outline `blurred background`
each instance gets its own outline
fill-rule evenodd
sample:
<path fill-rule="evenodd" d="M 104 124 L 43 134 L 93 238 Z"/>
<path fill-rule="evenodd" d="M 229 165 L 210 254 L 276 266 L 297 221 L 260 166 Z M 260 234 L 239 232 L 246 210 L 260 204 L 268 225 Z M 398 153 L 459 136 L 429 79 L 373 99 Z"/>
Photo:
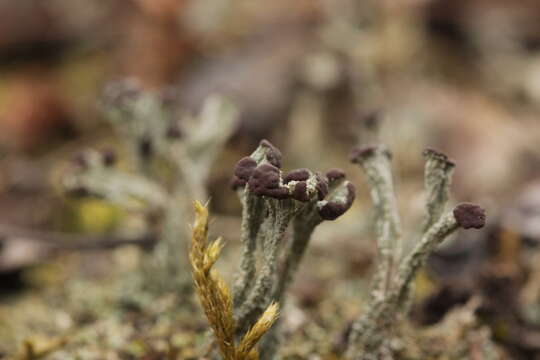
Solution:
<path fill-rule="evenodd" d="M 225 188 L 236 160 L 252 152 L 262 138 L 270 139 L 284 154 L 285 168 L 307 167 L 319 170 L 335 167 L 344 168 L 359 190 L 359 199 L 340 225 L 326 223 L 320 231 L 295 291 L 301 311 L 320 311 L 328 297 L 339 297 L 329 279 L 344 279 L 343 292 L 369 269 L 374 252 L 372 240 L 362 227 L 367 222 L 371 204 L 361 171 L 347 162 L 350 148 L 367 137 L 365 128 L 379 127 L 380 138 L 393 150 L 398 196 L 406 230 L 416 230 L 422 215 L 423 149 L 430 146 L 448 154 L 457 164 L 453 187 L 454 201 L 478 202 L 488 209 L 489 227 L 479 232 L 460 236 L 430 260 L 430 276 L 419 286 L 421 297 L 413 313 L 417 324 L 435 324 L 451 308 L 479 294 L 487 299 L 477 311 L 496 339 L 514 358 L 540 358 L 540 263 L 536 248 L 540 241 L 540 4 L 535 0 L 320 0 L 316 1 L 182 0 L 8 0 L 0 1 L 0 312 L 3 323 L 16 323 L 12 309 L 25 302 L 29 293 L 41 299 L 46 288 L 64 283 L 66 264 L 77 263 L 88 276 L 104 254 L 79 249 L 60 263 L 46 244 L 56 234 L 71 234 L 76 238 L 113 231 L 120 215 L 116 209 L 98 201 L 68 200 L 59 189 L 58 180 L 69 159 L 85 148 L 121 148 L 122 141 L 105 120 L 99 105 L 108 82 L 129 78 L 137 79 L 145 90 L 163 92 L 178 113 L 198 111 L 206 96 L 217 93 L 229 97 L 241 111 L 240 124 L 213 168 L 208 186 L 218 230 L 236 237 L 240 205 L 233 191 Z M 12 337 L 0 342 L 0 352 L 9 353 Z M 34 303 L 23 312 L 46 312 Z M 22 333 L 40 328 L 23 325 Z M 303 337 L 317 340 L 318 331 Z M 297 327 L 306 318 L 296 314 Z M 345 324 L 333 325 L 338 333 Z"/>

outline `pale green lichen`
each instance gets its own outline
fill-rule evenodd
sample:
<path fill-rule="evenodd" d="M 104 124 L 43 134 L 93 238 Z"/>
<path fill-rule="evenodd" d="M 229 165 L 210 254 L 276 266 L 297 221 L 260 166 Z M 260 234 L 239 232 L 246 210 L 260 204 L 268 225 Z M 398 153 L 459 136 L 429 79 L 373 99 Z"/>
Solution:
<path fill-rule="evenodd" d="M 343 178 L 332 182 L 328 189 L 328 179 L 307 169 L 299 169 L 286 174 L 281 171 L 281 154 L 278 149 L 264 139 L 250 157 L 240 160 L 236 167 L 233 183 L 239 194 L 243 207 L 242 232 L 241 237 L 243 250 L 239 270 L 234 289 L 234 306 L 238 335 L 249 328 L 271 302 L 284 303 L 286 290 L 292 282 L 315 227 L 325 220 L 334 220 L 348 210 L 354 199 L 354 186 Z M 261 359 L 273 359 L 278 350 L 280 342 L 279 322 L 269 332 L 261 343 Z M 285 232 L 292 223 L 292 238 L 283 246 Z M 257 266 L 257 252 L 261 253 L 259 266 Z"/>
<path fill-rule="evenodd" d="M 183 115 L 178 120 L 160 92 L 144 92 L 133 79 L 108 86 L 105 95 L 104 110 L 122 142 L 127 145 L 128 160 L 127 169 L 121 169 L 113 164 L 103 165 L 98 152 L 90 151 L 83 154 L 79 165 L 63 177 L 62 184 L 69 191 L 78 190 L 114 203 L 131 212 L 141 213 L 145 216 L 147 230 L 159 232 L 159 240 L 152 253 L 143 260 L 141 267 L 141 286 L 158 290 L 187 290 L 191 288 L 186 254 L 189 235 L 186 224 L 190 213 L 189 209 L 192 199 L 208 200 L 206 187 L 211 166 L 238 123 L 238 113 L 234 106 L 224 98 L 213 96 L 206 99 L 198 116 Z"/>
<path fill-rule="evenodd" d="M 391 178 L 390 161 L 390 154 L 384 147 L 373 146 L 353 150 L 351 160 L 360 164 L 365 171 L 376 211 L 376 234 L 379 253 L 378 265 L 374 277 L 368 307 L 353 325 L 348 340 L 347 358 L 360 360 L 393 359 L 392 340 L 392 329 L 403 317 L 407 311 L 412 291 L 412 284 L 415 276 L 437 245 L 459 228 L 479 228 L 485 224 L 485 213 L 480 207 L 470 204 L 459 204 L 452 212 L 443 213 L 448 200 L 451 177 L 454 166 L 445 155 L 431 150 L 425 151 L 426 163 L 425 169 L 426 205 L 426 212 L 423 235 L 408 254 L 401 256 L 401 233 Z"/>

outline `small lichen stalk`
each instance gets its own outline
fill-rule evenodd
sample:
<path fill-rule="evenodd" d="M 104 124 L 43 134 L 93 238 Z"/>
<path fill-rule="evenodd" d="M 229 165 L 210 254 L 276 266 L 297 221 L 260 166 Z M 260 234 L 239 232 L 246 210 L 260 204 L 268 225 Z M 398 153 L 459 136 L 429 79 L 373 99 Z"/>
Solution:
<path fill-rule="evenodd" d="M 392 182 L 390 163 L 391 156 L 388 150 L 380 145 L 354 149 L 351 155 L 351 161 L 360 165 L 365 171 L 371 191 L 371 196 L 376 208 L 376 234 L 379 257 L 375 275 L 372 283 L 371 294 L 367 308 L 353 325 L 349 336 L 346 357 L 350 359 L 366 360 L 393 359 L 392 338 L 392 329 L 407 311 L 412 291 L 413 280 L 418 271 L 425 263 L 435 247 L 460 228 L 467 229 L 473 228 L 478 229 L 484 226 L 486 218 L 484 210 L 477 205 L 465 203 L 458 205 L 451 211 L 445 212 L 445 208 L 448 201 L 452 174 L 455 164 L 443 154 L 431 149 L 425 151 L 426 164 L 425 168 L 426 212 L 422 235 L 409 253 L 402 255 L 401 232 Z"/>
<path fill-rule="evenodd" d="M 272 302 L 284 303 L 287 288 L 293 280 L 309 241 L 317 225 L 326 220 L 335 220 L 349 209 L 355 199 L 355 188 L 346 178 L 341 170 L 335 169 L 328 172 L 325 176 L 307 169 L 298 169 L 285 173 L 281 169 L 281 152 L 267 140 L 263 140 L 251 156 L 241 159 L 235 166 L 232 186 L 238 193 L 243 206 L 243 213 L 241 238 L 243 250 L 239 269 L 234 288 L 234 312 L 240 334 L 250 327 L 268 304 Z M 261 352 L 261 359 L 273 359 L 278 350 L 280 341 L 279 331 L 280 325 L 276 324 L 262 341 Z M 284 244 L 284 237 L 286 230 L 292 223 L 292 237 Z M 257 264 L 257 252 L 261 253 L 261 262 Z"/>
<path fill-rule="evenodd" d="M 88 151 L 78 156 L 74 165 L 62 180 L 63 187 L 73 194 L 96 196 L 119 206 L 131 214 L 143 215 L 147 232 L 156 231 L 159 235 L 159 241 L 150 255 L 143 258 L 140 274 L 142 287 L 162 291 L 176 291 L 180 293 L 191 289 L 187 259 L 189 233 L 186 224 L 191 213 L 190 206 L 192 199 L 208 199 L 206 185 L 212 164 L 227 140 L 235 129 L 238 122 L 238 113 L 234 106 L 221 97 L 213 96 L 206 100 L 197 116 L 184 115 L 179 120 L 175 117 L 170 98 L 166 96 L 167 92 L 144 92 L 133 79 L 111 84 L 106 88 L 103 108 L 120 141 L 126 144 L 127 161 L 124 168 L 118 166 L 114 152 Z"/>

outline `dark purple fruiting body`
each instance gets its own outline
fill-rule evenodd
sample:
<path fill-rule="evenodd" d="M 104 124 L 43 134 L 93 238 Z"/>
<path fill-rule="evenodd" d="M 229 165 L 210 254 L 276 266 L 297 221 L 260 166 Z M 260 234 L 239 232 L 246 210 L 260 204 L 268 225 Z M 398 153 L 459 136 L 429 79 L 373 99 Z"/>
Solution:
<path fill-rule="evenodd" d="M 346 186 L 348 191 L 347 196 L 347 203 L 349 207 L 352 206 L 356 196 L 356 189 L 353 183 L 349 182 L 347 182 Z"/>
<path fill-rule="evenodd" d="M 336 202 L 329 202 L 320 208 L 318 212 L 322 219 L 327 220 L 334 220 L 336 219 L 343 214 L 346 210 L 344 205 L 340 203 Z"/>
<path fill-rule="evenodd" d="M 247 182 L 251 176 L 257 165 L 256 161 L 250 157 L 245 157 L 240 160 L 239 160 L 235 166 L 234 171 L 234 175 L 240 179 L 245 181 Z"/>
<path fill-rule="evenodd" d="M 283 181 L 286 184 L 292 181 L 305 181 L 309 179 L 310 175 L 310 171 L 307 169 L 297 169 L 291 171 L 284 176 Z"/>
<path fill-rule="evenodd" d="M 354 147 L 351 151 L 350 155 L 350 159 L 352 162 L 356 162 L 358 158 L 370 156 L 376 152 L 377 148 L 376 146 L 367 146 L 365 147 Z"/>
<path fill-rule="evenodd" d="M 479 229 L 485 226 L 486 218 L 486 214 L 484 209 L 477 205 L 468 203 L 459 204 L 453 211 L 453 214 L 459 226 L 464 229 L 468 229 L 472 228 Z"/>
<path fill-rule="evenodd" d="M 306 182 L 302 181 L 301 181 L 297 183 L 296 183 L 293 191 L 291 195 L 292 198 L 299 201 L 306 202 L 310 200 L 309 195 L 307 190 L 307 186 Z"/>
<path fill-rule="evenodd" d="M 230 185 L 233 190 L 238 190 L 239 188 L 243 188 L 246 184 L 247 183 L 245 180 L 241 179 L 236 176 L 234 176 L 231 178 Z"/>
<path fill-rule="evenodd" d="M 288 189 L 280 185 L 280 172 L 278 168 L 269 164 L 260 164 L 253 172 L 248 182 L 249 188 L 255 195 L 272 197 L 278 199 L 285 199 L 290 197 Z"/>
<path fill-rule="evenodd" d="M 326 176 L 328 178 L 329 182 L 332 182 L 345 178 L 346 174 L 345 173 L 342 169 L 334 168 L 336 169 L 329 169 L 331 170 L 327 171 Z"/>
<path fill-rule="evenodd" d="M 317 183 L 316 184 L 316 188 L 319 200 L 323 200 L 328 194 L 329 190 L 327 181 L 319 174 L 316 174 Z"/>
<path fill-rule="evenodd" d="M 279 149 L 272 144 L 267 140 L 263 139 L 260 143 L 259 145 L 266 148 L 267 149 L 266 154 L 266 158 L 268 162 L 278 168 L 281 168 L 281 165 L 282 155 Z"/>
<path fill-rule="evenodd" d="M 382 147 L 378 146 L 367 146 L 363 147 L 354 147 L 351 151 L 349 156 L 349 160 L 353 163 L 360 163 L 362 159 L 365 159 L 375 155 L 379 151 L 390 159 L 392 155 L 390 151 Z"/>
<path fill-rule="evenodd" d="M 344 202 L 334 201 L 329 201 L 323 206 L 318 209 L 319 214 L 323 220 L 335 220 L 346 212 L 352 205 L 354 201 L 356 196 L 356 192 L 355 188 L 353 184 L 348 181 L 345 186 L 347 191 L 345 200 Z"/>
<path fill-rule="evenodd" d="M 349 158 L 352 163 L 358 163 L 360 158 L 366 157 L 370 156 L 374 154 L 377 148 L 377 147 L 373 146 L 370 146 L 366 147 L 354 147 L 351 151 L 349 157 Z"/>

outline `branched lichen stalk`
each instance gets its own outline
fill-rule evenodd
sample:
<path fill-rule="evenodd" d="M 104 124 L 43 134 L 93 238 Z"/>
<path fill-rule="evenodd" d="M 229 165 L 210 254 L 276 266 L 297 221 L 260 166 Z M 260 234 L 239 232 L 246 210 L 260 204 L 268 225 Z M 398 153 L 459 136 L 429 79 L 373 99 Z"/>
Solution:
<path fill-rule="evenodd" d="M 152 269 L 148 269 L 150 276 L 146 281 L 148 286 L 158 289 L 173 289 L 179 293 L 189 290 L 187 288 L 188 283 L 186 278 L 187 258 L 185 255 L 188 249 L 187 226 L 178 221 L 178 219 L 187 219 L 188 211 L 186 201 L 183 196 L 172 195 L 164 215 L 160 245 L 155 248 L 151 263 L 144 266 L 157 267 L 164 270 L 169 275 L 165 277 L 154 276 Z"/>
<path fill-rule="evenodd" d="M 285 259 L 278 280 L 274 289 L 274 300 L 282 302 L 284 299 L 284 295 L 288 287 L 292 282 L 303 257 L 315 228 L 325 220 L 335 220 L 345 213 L 351 207 L 356 195 L 355 187 L 349 181 L 345 180 L 345 173 L 339 169 L 332 169 L 327 172 L 326 177 L 328 184 L 328 191 L 320 201 L 316 198 L 312 199 L 302 206 L 293 220 L 292 238 L 285 250 Z"/>
<path fill-rule="evenodd" d="M 281 204 L 280 201 L 272 199 L 265 200 L 272 204 L 268 207 L 270 211 L 267 222 L 263 228 L 266 233 L 264 237 L 261 245 L 263 253 L 263 263 L 251 291 L 245 301 L 239 308 L 236 314 L 238 325 L 238 332 L 242 333 L 259 317 L 272 300 L 271 294 L 277 269 L 278 251 L 288 225 L 294 214 L 291 208 L 291 204 Z"/>
<path fill-rule="evenodd" d="M 458 229 L 458 225 L 452 212 L 446 214 L 432 226 L 428 229 L 420 241 L 415 246 L 408 256 L 401 263 L 398 273 L 397 287 L 399 288 L 396 301 L 404 300 L 408 286 L 413 280 L 419 269 L 424 265 L 428 257 L 437 245 L 441 243 L 445 238 Z"/>
<path fill-rule="evenodd" d="M 370 194 L 375 208 L 375 226 L 379 259 L 371 291 L 371 296 L 376 297 L 384 297 L 390 286 L 391 278 L 401 253 L 401 233 L 400 222 L 394 190 L 391 168 L 391 155 L 388 149 L 381 146 L 371 146 L 373 147 L 355 148 L 351 154 L 351 161 L 360 164 L 364 170 L 370 190 Z"/>
<path fill-rule="evenodd" d="M 88 151 L 78 155 L 77 161 L 76 170 L 63 178 L 63 185 L 67 190 L 83 189 L 86 193 L 103 198 L 113 203 L 124 207 L 128 209 L 135 209 L 139 208 L 143 205 L 150 210 L 158 210 L 163 208 L 167 202 L 167 196 L 160 185 L 145 177 L 130 173 L 123 172 L 112 166 L 114 164 L 107 164 L 105 154 L 95 151 Z"/>
<path fill-rule="evenodd" d="M 425 160 L 424 177 L 425 199 L 425 216 L 422 231 L 424 235 L 432 226 L 437 221 L 438 221 L 444 212 L 450 196 L 450 188 L 455 167 L 455 163 L 449 159 L 446 155 L 433 149 L 427 148 L 423 153 Z M 413 281 L 410 281 L 404 291 L 403 298 L 403 314 L 407 314 L 411 306 L 415 286 Z"/>
<path fill-rule="evenodd" d="M 272 298 L 283 306 L 286 300 L 286 291 L 292 282 L 307 248 L 311 237 L 316 227 L 325 220 L 335 220 L 345 213 L 351 206 L 355 198 L 355 187 L 349 182 L 345 180 L 345 173 L 339 169 L 333 169 L 327 172 L 325 179 L 318 174 L 313 174 L 305 169 L 291 171 L 285 179 L 295 178 L 299 180 L 309 175 L 308 181 L 319 185 L 319 191 L 311 198 L 307 197 L 307 202 L 301 205 L 294 219 L 292 237 L 284 252 L 284 262 L 273 289 Z M 268 333 L 261 345 L 261 360 L 273 360 L 279 348 L 282 339 L 281 328 L 281 322 L 278 322 Z M 301 182 L 294 184 L 294 188 L 298 187 Z"/>
<path fill-rule="evenodd" d="M 239 192 L 243 207 L 242 232 L 241 237 L 243 250 L 239 272 L 235 286 L 235 316 L 238 324 L 237 337 L 245 331 L 271 302 L 283 302 L 286 289 L 291 282 L 314 229 L 322 220 L 335 220 L 350 208 L 355 198 L 354 186 L 349 182 L 344 180 L 345 175 L 341 170 L 335 169 L 329 172 L 326 177 L 306 169 L 297 169 L 284 174 L 281 170 L 281 152 L 267 141 L 263 140 L 251 156 L 243 158 L 236 164 L 232 181 L 233 188 Z M 272 360 L 279 347 L 279 327 L 275 326 L 261 342 L 261 360 Z M 286 247 L 281 244 L 288 225 L 293 222 L 293 238 Z M 262 254 L 261 264 L 257 270 L 255 253 L 258 249 Z M 329 182 L 335 185 L 329 194 Z M 283 257 L 284 263 L 279 267 L 279 261 Z"/>
<path fill-rule="evenodd" d="M 159 291 L 168 290 L 183 292 L 189 290 L 186 252 L 189 235 L 184 224 L 189 213 L 187 209 L 192 199 L 206 201 L 208 197 L 206 186 L 212 163 L 219 154 L 238 123 L 238 112 L 233 104 L 218 96 L 211 96 L 206 99 L 199 114 L 195 116 L 185 114 L 177 119 L 171 102 L 162 91 L 144 91 L 136 80 L 129 79 L 107 85 L 103 104 L 108 118 L 126 146 L 129 157 L 128 168 L 133 172 L 124 172 L 111 166 L 110 156 L 101 156 L 96 152 L 89 152 L 90 156 L 81 157 L 74 171 L 63 178 L 63 185 L 74 195 L 98 195 L 131 211 L 142 213 L 145 217 L 147 227 L 159 227 L 160 238 L 151 254 L 142 258 L 140 276 L 142 288 L 152 288 Z"/>
<path fill-rule="evenodd" d="M 289 245 L 285 251 L 286 257 L 273 293 L 273 298 L 283 304 L 285 291 L 292 282 L 297 271 L 310 239 L 315 229 L 323 220 L 318 214 L 309 215 L 305 218 L 296 218 L 293 223 L 292 236 Z"/>
<path fill-rule="evenodd" d="M 315 229 L 323 220 L 315 211 L 314 213 L 311 204 L 306 206 L 308 208 L 301 212 L 306 216 L 299 215 L 293 222 L 292 237 L 285 251 L 285 258 L 282 267 L 274 284 L 273 283 L 272 299 L 277 302 L 283 307 L 286 300 L 285 295 L 286 291 L 293 281 L 294 276 L 298 269 L 310 239 Z M 269 331 L 261 343 L 261 360 L 269 360 L 274 359 L 276 353 L 277 353 L 282 341 L 282 321 L 278 321 Z"/>
<path fill-rule="evenodd" d="M 388 335 L 388 330 L 395 321 L 394 316 L 399 310 L 406 298 L 408 287 L 417 272 L 425 263 L 428 257 L 435 247 L 459 228 L 482 228 L 485 223 L 485 211 L 474 204 L 460 204 L 452 211 L 442 216 L 423 236 L 408 256 L 402 262 L 398 270 L 396 285 L 383 301 L 376 301 L 370 308 L 353 326 L 349 339 L 349 347 L 346 358 L 358 360 L 365 360 L 378 359 L 378 353 L 381 349 L 381 345 Z"/>
<path fill-rule="evenodd" d="M 242 252 L 241 260 L 239 270 L 235 280 L 234 291 L 234 298 L 235 308 L 239 308 L 245 301 L 254 284 L 256 272 L 256 258 L 257 242 L 259 237 L 264 238 L 264 234 L 260 234 L 261 227 L 268 211 L 266 207 L 267 202 L 261 197 L 253 193 L 247 184 L 258 165 L 264 164 L 269 165 L 271 161 L 278 166 L 282 155 L 269 143 L 262 141 L 258 148 L 255 150 L 251 156 L 241 159 L 235 166 L 232 186 L 238 193 L 243 207 L 242 214 L 241 236 Z"/>
<path fill-rule="evenodd" d="M 399 320 L 411 296 L 414 277 L 437 245 L 459 228 L 481 228 L 485 222 L 485 211 L 474 204 L 460 204 L 452 212 L 442 215 L 448 199 L 452 172 L 455 165 L 444 155 L 433 150 L 427 150 L 423 153 L 426 158 L 425 178 L 426 196 L 426 216 L 423 234 L 412 250 L 405 258 L 401 259 L 401 245 L 399 241 L 399 222 L 393 189 L 388 152 L 383 147 L 366 147 L 352 150 L 351 161 L 361 164 L 366 173 L 376 211 L 376 224 L 377 244 L 379 251 L 379 264 L 376 271 L 373 288 L 367 308 L 359 319 L 354 322 L 349 336 L 346 358 L 358 360 L 378 360 L 392 356 L 389 341 L 392 335 L 390 330 Z"/>
<path fill-rule="evenodd" d="M 426 160 L 424 173 L 424 177 L 426 197 L 426 215 L 423 228 L 424 232 L 428 230 L 440 217 L 443 213 L 450 195 L 450 189 L 452 177 L 454 171 L 455 165 L 446 155 L 432 149 L 426 149 L 423 154 Z"/>
<path fill-rule="evenodd" d="M 234 303 L 236 307 L 244 302 L 247 294 L 251 288 L 255 279 L 256 271 L 256 261 L 257 239 L 263 218 L 264 205 L 262 198 L 255 196 L 244 190 L 240 190 L 243 201 L 241 232 L 242 253 L 240 266 L 234 288 Z"/>

